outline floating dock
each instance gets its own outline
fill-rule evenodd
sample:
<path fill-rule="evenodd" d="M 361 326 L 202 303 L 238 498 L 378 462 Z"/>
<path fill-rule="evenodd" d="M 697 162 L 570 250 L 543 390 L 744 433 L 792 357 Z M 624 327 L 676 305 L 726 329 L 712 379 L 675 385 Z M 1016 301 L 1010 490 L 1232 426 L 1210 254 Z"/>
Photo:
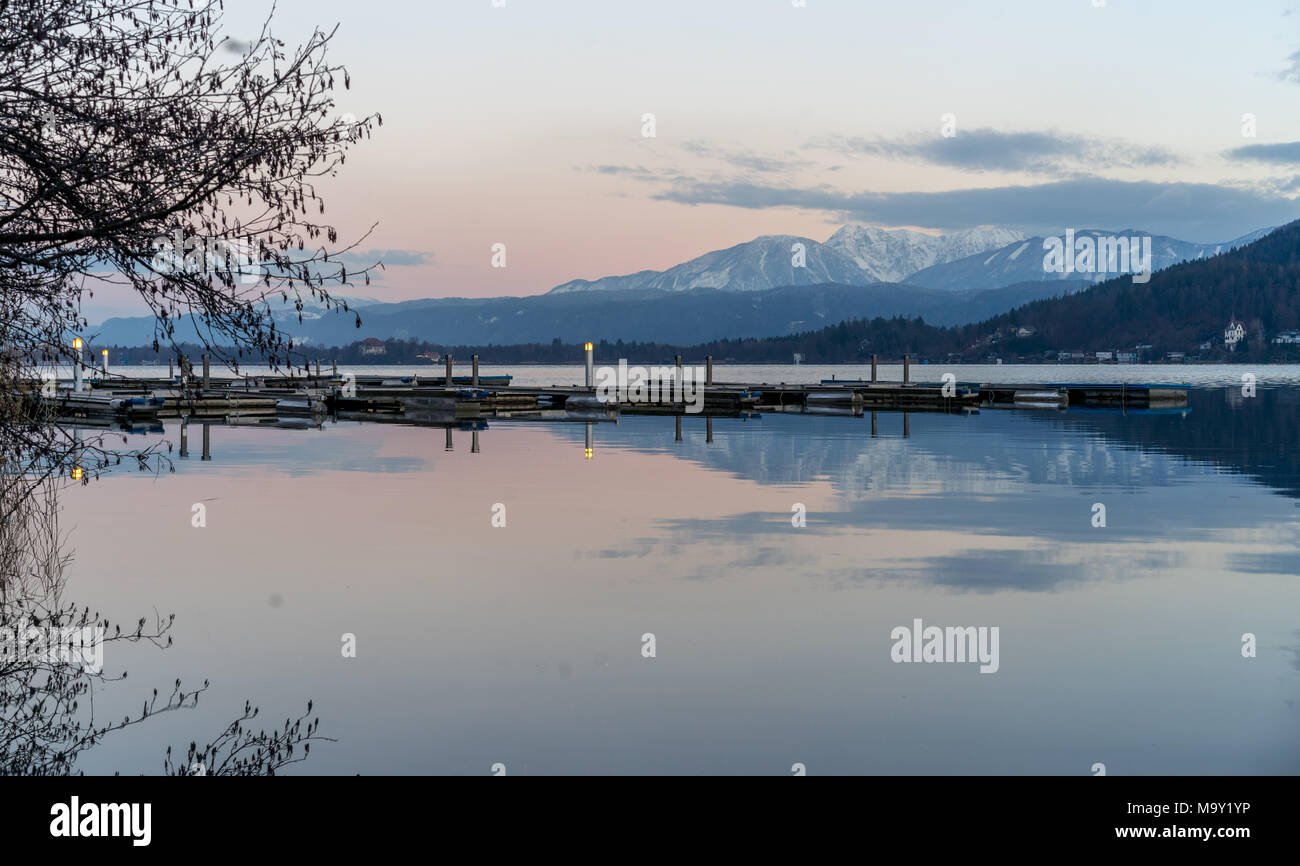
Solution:
<path fill-rule="evenodd" d="M 158 379 L 111 377 L 89 380 L 77 391 L 73 383 L 51 383 L 23 390 L 25 398 L 46 401 L 60 417 L 78 419 L 114 418 L 133 421 L 182 417 L 267 419 L 332 415 L 348 419 L 444 426 L 488 418 L 548 421 L 606 421 L 628 414 L 746 417 L 764 413 L 783 413 L 856 416 L 875 411 L 930 412 L 972 412 L 984 408 L 1071 408 L 1144 409 L 1181 407 L 1187 404 L 1187 386 L 1167 384 L 1032 383 L 1028 384 L 922 383 L 830 379 L 813 384 L 771 383 L 697 383 L 688 396 L 672 390 L 670 379 L 642 391 L 620 392 L 615 401 L 591 386 L 515 386 L 509 376 L 454 377 L 318 375 L 237 378 L 185 377 Z"/>

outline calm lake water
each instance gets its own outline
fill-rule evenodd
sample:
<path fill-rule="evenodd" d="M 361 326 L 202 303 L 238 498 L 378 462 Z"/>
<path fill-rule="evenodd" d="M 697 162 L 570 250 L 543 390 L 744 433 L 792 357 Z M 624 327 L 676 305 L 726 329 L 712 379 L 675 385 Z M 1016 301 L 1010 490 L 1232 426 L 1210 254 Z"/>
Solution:
<path fill-rule="evenodd" d="M 704 419 L 687 416 L 677 443 L 672 418 L 632 417 L 593 426 L 594 457 L 584 458 L 585 425 L 489 421 L 473 454 L 470 432 L 412 427 L 327 421 L 320 429 L 211 428 L 211 461 L 199 460 L 197 425 L 190 425 L 190 457 L 164 476 L 121 470 L 65 495 L 63 522 L 76 555 L 64 597 L 121 621 L 175 612 L 173 649 L 110 646 L 105 666 L 131 675 L 96 692 L 96 713 L 119 718 L 175 679 L 213 683 L 197 709 L 156 718 L 97 747 L 79 765 L 85 772 L 160 772 L 164 747 L 212 738 L 251 699 L 274 726 L 312 700 L 327 737 L 293 773 L 487 774 L 500 762 L 510 775 L 667 773 L 788 774 L 800 762 L 810 775 L 932 773 L 1089 775 L 1098 762 L 1111 774 L 1300 773 L 1300 391 L 1298 367 L 937 367 L 914 367 L 914 380 L 935 380 L 950 368 L 962 381 L 1178 381 L 1199 383 L 1186 410 L 1158 412 L 986 410 L 974 415 L 919 414 L 879 413 L 875 438 L 869 418 L 784 415 L 715 420 L 709 443 Z M 999 670 L 983 675 L 973 663 L 894 663 L 892 631 L 919 618 L 925 625 L 999 627 Z M 864 367 L 719 368 L 718 380 L 800 381 L 863 376 Z M 580 381 L 581 368 L 511 368 L 520 384 Z M 175 424 L 130 438 L 134 446 L 179 436 Z M 357 658 L 341 655 L 342 634 L 356 635 Z M 206 505 L 206 528 L 191 527 L 192 505 Z M 1243 372 L 1266 386 L 1243 398 Z M 1255 635 L 1256 657 L 1243 657 L 1243 634 Z M 796 503 L 806 508 L 806 527 L 791 525 Z M 654 634 L 655 658 L 643 657 L 644 635 Z M 492 526 L 495 505 L 505 505 L 506 526 Z M 1106 526 L 1094 526 L 1095 504 L 1105 505 Z"/>

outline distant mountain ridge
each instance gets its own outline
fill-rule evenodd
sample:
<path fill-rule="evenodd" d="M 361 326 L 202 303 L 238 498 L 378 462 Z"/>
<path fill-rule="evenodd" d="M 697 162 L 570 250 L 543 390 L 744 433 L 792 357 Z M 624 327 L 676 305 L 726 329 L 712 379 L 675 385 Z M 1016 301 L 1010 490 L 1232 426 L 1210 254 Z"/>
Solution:
<path fill-rule="evenodd" d="M 839 228 L 824 244 L 850 257 L 866 274 L 881 282 L 912 282 L 908 278 L 913 274 L 935 265 L 946 263 L 1022 240 L 1025 235 L 1015 230 L 995 227 L 967 230 L 945 235 L 931 235 L 909 230 L 886 230 L 851 224 Z"/>
<path fill-rule="evenodd" d="M 354 328 L 355 318 L 308 304 L 300 314 L 289 306 L 274 312 L 276 324 L 300 343 L 341 346 L 366 337 L 425 340 L 450 344 L 512 344 L 554 340 L 619 339 L 672 343 L 785 334 L 800 328 L 812 329 L 850 317 L 921 316 L 933 324 L 960 325 L 1002 313 L 1019 304 L 1070 293 L 1110 274 L 1045 271 L 1043 237 L 1027 238 L 1010 229 L 987 228 L 942 235 L 848 225 L 840 228 L 824 243 L 793 235 L 769 235 L 704 255 L 666 270 L 566 283 L 543 295 L 484 299 L 446 298 L 387 303 L 360 298 L 362 327 Z M 1273 231 L 1264 229 L 1222 244 L 1194 244 L 1162 236 L 1152 237 L 1151 259 L 1156 272 L 1178 263 L 1207 259 Z M 100 343 L 133 346 L 152 342 L 155 322 L 148 317 L 111 318 L 97 329 Z M 1077 237 L 1143 236 L 1143 232 L 1082 230 Z M 198 341 L 187 319 L 178 321 L 178 340 Z M 922 264 L 926 265 L 901 282 L 879 279 Z"/>
<path fill-rule="evenodd" d="M 921 317 L 938 324 L 962 324 L 987 318 L 1029 301 L 1079 290 L 1087 283 L 1038 282 L 980 292 L 950 292 L 889 283 L 854 286 L 835 283 L 787 287 L 742 293 L 710 288 L 672 292 L 637 290 L 592 295 L 585 293 L 490 299 L 430 299 L 367 306 L 362 312 L 362 328 L 355 328 L 355 317 L 308 306 L 300 324 L 293 309 L 276 312 L 277 326 L 293 336 L 296 345 L 344 345 L 364 338 L 424 340 L 448 344 L 511 344 L 598 339 L 685 343 L 727 338 L 776 335 L 818 328 L 849 318 L 883 316 Z M 92 331 L 96 344 L 136 346 L 152 341 L 153 319 L 145 317 L 111 319 Z M 200 342 L 188 318 L 177 321 L 177 341 Z"/>
<path fill-rule="evenodd" d="M 814 285 L 831 282 L 847 285 L 867 285 L 880 282 L 907 282 L 906 276 L 934 264 L 943 263 L 1006 244 L 1024 237 L 1021 233 L 1005 228 L 974 229 L 947 235 L 931 235 L 909 230 L 888 230 L 845 224 L 823 244 L 806 237 L 786 235 L 767 235 L 726 249 L 710 252 L 663 271 L 646 270 L 637 273 L 590 280 L 576 279 L 552 288 L 548 294 L 563 294 L 575 292 L 644 290 L 675 291 L 710 287 L 726 291 L 759 291 L 791 285 Z M 801 252 L 804 260 L 800 267 L 794 264 Z"/>
<path fill-rule="evenodd" d="M 808 238 L 788 235 L 767 235 L 726 249 L 710 252 L 662 272 L 646 271 L 624 276 L 603 278 L 595 281 L 574 280 L 554 288 L 547 294 L 562 294 L 581 291 L 616 291 L 639 290 L 677 291 L 701 288 L 709 288 L 727 291 L 760 291 L 779 287 L 833 283 L 844 285 L 866 285 L 878 281 L 839 250 Z M 794 264 L 802 255 L 802 265 Z"/>
<path fill-rule="evenodd" d="M 1083 279 L 1098 282 L 1114 277 L 1117 273 L 1098 270 L 1090 274 L 1075 272 L 1053 272 L 1044 268 L 1045 236 L 1015 240 L 999 248 L 980 252 L 970 256 L 931 266 L 909 275 L 906 281 L 912 284 L 929 288 L 952 290 L 981 290 L 1030 281 L 1076 280 Z M 1275 229 L 1264 228 L 1232 240 L 1214 244 L 1199 244 L 1130 229 L 1116 232 L 1093 229 L 1083 229 L 1073 232 L 1076 244 L 1085 237 L 1095 240 L 1100 237 L 1138 238 L 1151 237 L 1152 272 L 1159 271 L 1179 263 L 1208 258 L 1255 241 Z M 1065 234 L 1054 236 L 1064 244 Z"/>
<path fill-rule="evenodd" d="M 850 224 L 841 227 L 822 243 L 800 236 L 768 235 L 726 249 L 710 252 L 663 271 L 647 270 L 628 275 L 572 280 L 555 287 L 547 294 L 649 290 L 672 292 L 703 288 L 740 292 L 759 291 L 792 285 L 898 283 L 950 291 L 987 290 L 1033 281 L 1104 280 L 1114 273 L 1057 273 L 1044 269 L 1044 236 L 1029 237 L 1018 231 L 1002 227 L 986 227 L 936 235 L 903 229 L 889 230 Z M 1267 227 L 1232 240 L 1210 244 L 1189 242 L 1132 229 L 1117 232 L 1101 229 L 1072 231 L 1076 238 L 1121 237 L 1151 237 L 1153 272 L 1186 261 L 1208 257 L 1253 241 L 1273 230 Z M 793 263 L 802 254 L 803 266 Z"/>

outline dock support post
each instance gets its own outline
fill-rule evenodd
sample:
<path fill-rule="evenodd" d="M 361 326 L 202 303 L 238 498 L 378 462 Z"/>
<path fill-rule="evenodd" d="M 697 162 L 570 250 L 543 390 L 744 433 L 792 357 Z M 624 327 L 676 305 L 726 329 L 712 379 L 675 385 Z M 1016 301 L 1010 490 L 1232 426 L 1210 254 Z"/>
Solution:
<path fill-rule="evenodd" d="M 316 376 L 319 378 L 321 374 L 321 363 L 319 357 L 316 361 Z"/>
<path fill-rule="evenodd" d="M 206 423 L 202 425 L 202 451 L 201 460 L 206 461 L 211 460 L 210 445 L 210 425 Z"/>
<path fill-rule="evenodd" d="M 202 355 L 203 369 L 203 386 L 206 390 L 210 385 L 210 355 L 206 353 Z M 205 435 L 208 427 L 205 424 Z"/>
<path fill-rule="evenodd" d="M 682 364 L 682 356 L 678 353 L 675 357 L 675 374 L 673 392 L 673 403 L 677 402 L 679 398 L 684 401 L 683 369 Z"/>
<path fill-rule="evenodd" d="M 874 353 L 871 357 L 871 382 L 876 383 L 878 378 L 877 375 L 877 370 L 878 356 Z"/>
<path fill-rule="evenodd" d="M 584 346 L 585 352 L 585 383 L 586 387 L 590 388 L 594 387 L 594 345 L 592 341 L 587 341 Z"/>
<path fill-rule="evenodd" d="M 676 423 L 675 428 L 675 442 L 682 442 L 682 415 L 676 415 L 675 418 Z"/>
<path fill-rule="evenodd" d="M 337 359 L 333 359 L 332 366 L 333 370 L 332 371 L 334 376 L 338 376 L 338 363 Z"/>
<path fill-rule="evenodd" d="M 451 353 L 447 353 L 445 357 L 446 370 L 445 379 L 445 383 L 447 387 L 451 387 L 453 384 L 453 358 Z"/>
<path fill-rule="evenodd" d="M 169 371 L 168 375 L 169 381 L 174 378 L 174 364 L 173 360 L 169 356 L 168 368 L 169 366 Z"/>
<path fill-rule="evenodd" d="M 449 426 L 446 431 L 445 451 L 453 451 L 453 434 L 452 430 Z"/>
<path fill-rule="evenodd" d="M 188 448 L 188 418 L 183 418 L 180 427 L 180 457 L 186 459 L 189 457 Z"/>
<path fill-rule="evenodd" d="M 706 358 L 706 385 L 713 385 L 713 357 L 709 354 Z"/>
<path fill-rule="evenodd" d="M 471 359 L 472 361 L 472 387 L 479 387 L 479 354 L 473 354 Z"/>
<path fill-rule="evenodd" d="M 903 380 L 904 384 L 910 383 L 910 360 L 909 355 L 904 354 L 903 359 Z"/>

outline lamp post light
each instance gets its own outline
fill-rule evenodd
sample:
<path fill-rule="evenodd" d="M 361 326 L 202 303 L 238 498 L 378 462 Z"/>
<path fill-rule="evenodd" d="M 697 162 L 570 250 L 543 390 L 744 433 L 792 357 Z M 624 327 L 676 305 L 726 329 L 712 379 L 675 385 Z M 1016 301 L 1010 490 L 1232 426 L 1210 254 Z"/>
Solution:
<path fill-rule="evenodd" d="M 74 392 L 82 392 L 82 362 L 83 342 L 80 337 L 75 337 L 72 342 L 73 354 L 73 364 Z"/>

